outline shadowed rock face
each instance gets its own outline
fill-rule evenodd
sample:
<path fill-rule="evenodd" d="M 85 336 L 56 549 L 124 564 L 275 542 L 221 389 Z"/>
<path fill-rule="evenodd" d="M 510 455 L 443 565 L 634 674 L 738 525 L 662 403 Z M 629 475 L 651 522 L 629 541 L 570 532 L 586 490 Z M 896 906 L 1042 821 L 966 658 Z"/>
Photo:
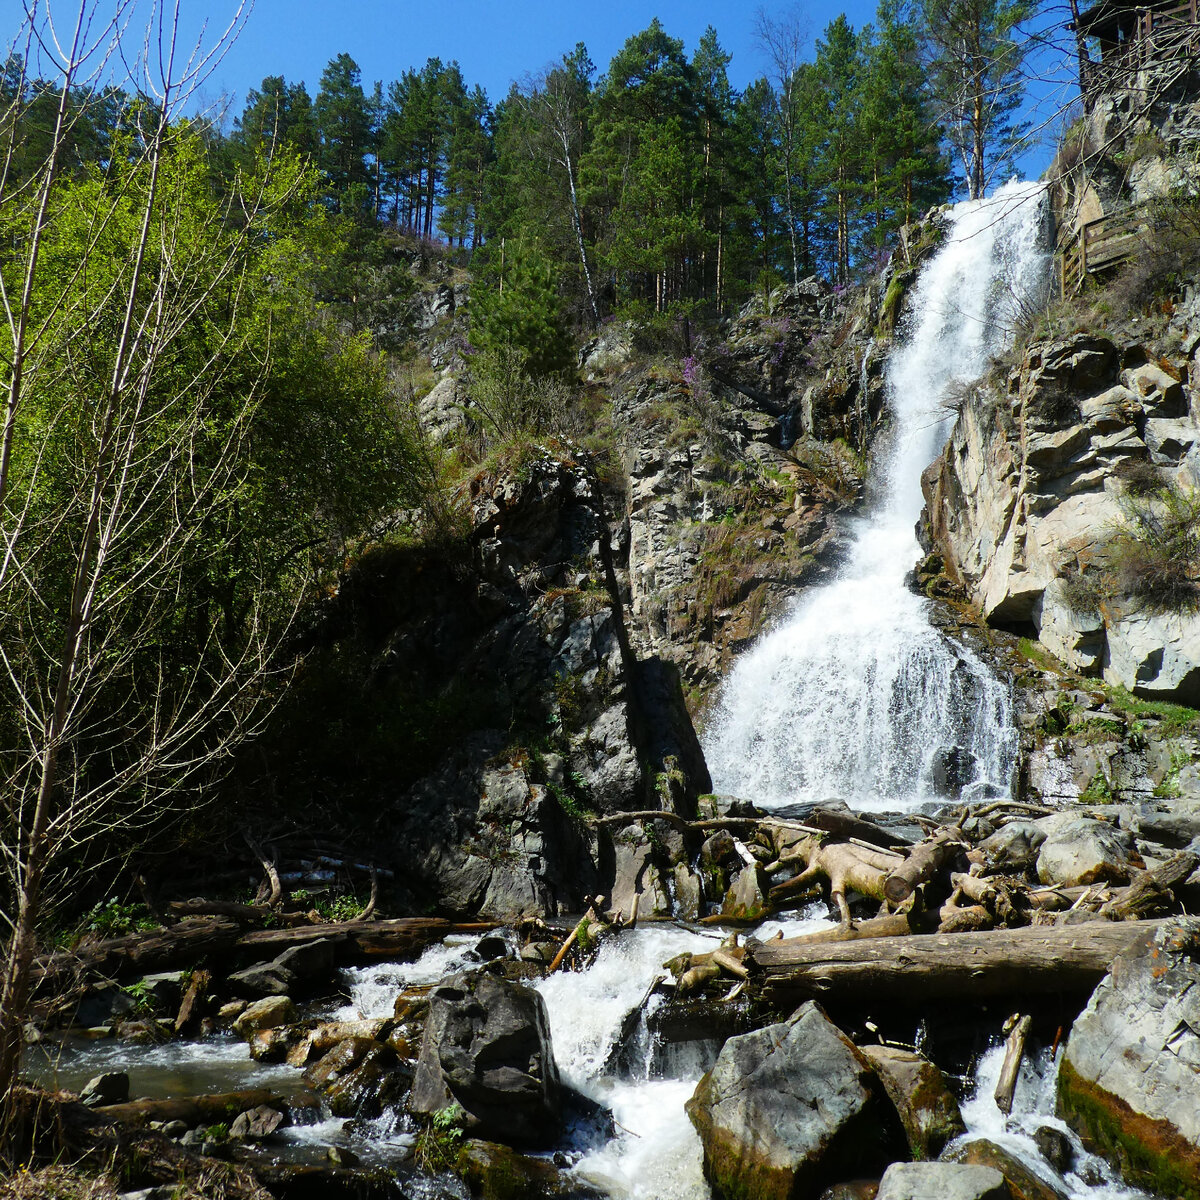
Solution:
<path fill-rule="evenodd" d="M 1200 989 L 1200 919 L 1190 918 L 1171 922 L 1139 940 L 1117 959 L 1072 1030 L 1059 1076 L 1059 1104 L 1063 1115 L 1090 1145 L 1112 1159 L 1129 1181 L 1167 1195 L 1200 1199 Z"/>
<path fill-rule="evenodd" d="M 877 1170 L 905 1151 L 894 1117 L 877 1101 L 872 1067 L 815 1003 L 808 1002 L 786 1022 L 727 1040 L 712 1071 L 702 1079 L 686 1109 L 703 1142 L 705 1175 L 719 1195 L 772 1200 L 817 1195 L 825 1184 Z"/>
<path fill-rule="evenodd" d="M 457 1102 L 465 1111 L 465 1127 L 479 1137 L 534 1147 L 553 1144 L 560 1130 L 563 1097 L 542 996 L 532 989 L 483 972 L 455 974 L 430 992 L 430 1009 L 410 1100 L 412 1112 L 432 1114 Z"/>

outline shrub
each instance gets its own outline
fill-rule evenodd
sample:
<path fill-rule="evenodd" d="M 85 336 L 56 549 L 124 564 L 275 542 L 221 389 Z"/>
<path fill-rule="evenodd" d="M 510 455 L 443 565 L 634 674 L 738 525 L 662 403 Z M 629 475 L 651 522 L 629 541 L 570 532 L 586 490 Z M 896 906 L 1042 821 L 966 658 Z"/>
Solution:
<path fill-rule="evenodd" d="M 1109 544 L 1109 559 L 1112 587 L 1116 593 L 1136 601 L 1153 613 L 1200 611 L 1200 492 L 1167 485 L 1154 490 L 1125 490 L 1121 502 L 1126 522 Z"/>

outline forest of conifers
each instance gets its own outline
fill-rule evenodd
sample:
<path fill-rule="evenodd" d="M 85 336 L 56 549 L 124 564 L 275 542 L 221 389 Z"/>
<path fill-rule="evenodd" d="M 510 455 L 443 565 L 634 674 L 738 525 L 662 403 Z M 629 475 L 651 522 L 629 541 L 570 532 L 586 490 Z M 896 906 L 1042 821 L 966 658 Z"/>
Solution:
<path fill-rule="evenodd" d="M 577 323 L 590 324 L 618 307 L 658 311 L 681 304 L 719 307 L 759 288 L 817 272 L 842 284 L 874 264 L 897 227 L 956 193 L 978 194 L 1010 169 L 1020 136 L 1022 21 L 1031 15 L 1028 0 L 881 0 L 874 22 L 856 31 L 843 14 L 810 42 L 797 17 L 756 19 L 767 74 L 739 93 L 727 79 L 728 56 L 711 26 L 690 56 L 657 20 L 628 40 L 602 73 L 581 43 L 539 75 L 528 75 L 495 104 L 452 63 L 433 58 L 390 82 L 365 87 L 350 53 L 331 58 L 313 96 L 304 83 L 269 74 L 232 120 L 203 124 L 213 173 L 227 179 L 285 148 L 308 158 L 320 169 L 322 195 L 333 210 L 480 252 L 474 273 L 498 275 L 515 261 L 533 275 L 547 275 Z M 116 89 L 91 107 L 74 134 L 74 162 L 105 162 L 126 110 Z M 23 80 L 30 101 L 25 120 L 50 127 L 56 105 L 56 81 Z M 9 99 L 17 85 L 15 60 L 2 86 Z"/>

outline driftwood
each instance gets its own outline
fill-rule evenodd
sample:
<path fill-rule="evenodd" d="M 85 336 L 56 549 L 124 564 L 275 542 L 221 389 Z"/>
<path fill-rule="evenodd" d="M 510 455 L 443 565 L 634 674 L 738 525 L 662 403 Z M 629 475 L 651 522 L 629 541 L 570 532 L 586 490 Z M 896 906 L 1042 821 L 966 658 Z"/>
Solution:
<path fill-rule="evenodd" d="M 1034 927 L 986 932 L 876 938 L 818 945 L 791 939 L 769 941 L 757 945 L 747 954 L 758 992 L 779 1008 L 810 998 L 917 1001 L 1090 990 L 1110 968 L 1113 958 L 1139 935 L 1160 925 L 1160 921 L 1114 922 L 1101 921 L 1079 926 Z"/>
<path fill-rule="evenodd" d="M 1116 895 L 1099 910 L 1103 915 L 1115 920 L 1127 920 L 1149 917 L 1170 910 L 1176 902 L 1176 891 L 1182 887 L 1200 862 L 1200 856 L 1189 852 L 1181 852 L 1152 870 L 1139 873 L 1128 887 Z"/>
<path fill-rule="evenodd" d="M 780 862 L 804 861 L 805 869 L 793 879 L 771 889 L 770 897 L 773 902 L 806 889 L 820 875 L 828 879 L 832 898 L 838 908 L 844 926 L 853 925 L 846 894 L 849 889 L 878 900 L 884 900 L 884 882 L 896 859 L 891 855 L 880 850 L 840 843 L 821 843 L 816 837 L 808 836 L 797 843 L 795 853 Z"/>
<path fill-rule="evenodd" d="M 268 1089 L 253 1089 L 237 1092 L 193 1096 L 185 1098 L 145 1099 L 98 1107 L 93 1110 L 99 1116 L 125 1124 L 145 1125 L 152 1121 L 181 1120 L 192 1126 L 205 1122 L 226 1121 L 244 1111 L 264 1105 L 282 1106 L 285 1100 L 279 1093 Z"/>
<path fill-rule="evenodd" d="M 1000 1111 L 1006 1115 L 1011 1114 L 1015 1090 L 1026 1043 L 1032 1024 L 1032 1019 L 1029 1015 L 1021 1016 L 1015 1013 L 1006 1024 L 1007 1041 L 1005 1054 L 998 1082 L 994 1092 L 994 1099 Z"/>
<path fill-rule="evenodd" d="M 829 927 L 788 939 L 789 944 L 817 945 L 871 938 L 904 936 L 918 932 L 919 917 L 911 912 L 906 912 L 873 918 L 850 925 L 841 925 Z M 778 938 L 768 944 L 779 945 L 784 939 Z"/>
<path fill-rule="evenodd" d="M 884 848 L 905 847 L 911 844 L 908 840 L 884 829 L 875 823 L 841 809 L 817 807 L 806 816 L 804 823 L 809 828 L 839 836 L 849 840 L 857 839 L 870 845 Z M 788 825 L 789 823 L 768 817 L 763 820 L 765 825 Z"/>
<path fill-rule="evenodd" d="M 963 845 L 962 830 L 956 826 L 940 829 L 935 836 L 918 844 L 905 860 L 891 869 L 883 885 L 883 897 L 891 904 L 896 905 L 906 901 L 916 888 L 930 879 L 951 862 Z"/>

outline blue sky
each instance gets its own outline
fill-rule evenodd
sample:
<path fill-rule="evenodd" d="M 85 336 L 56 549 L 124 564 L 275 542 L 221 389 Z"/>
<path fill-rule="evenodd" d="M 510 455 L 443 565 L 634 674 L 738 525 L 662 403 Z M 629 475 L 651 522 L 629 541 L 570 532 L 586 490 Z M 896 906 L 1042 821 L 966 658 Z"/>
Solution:
<path fill-rule="evenodd" d="M 604 0 L 600 3 L 574 3 L 569 0 L 442 0 L 432 5 L 414 0 L 344 0 L 257 0 L 244 32 L 213 81 L 213 90 L 236 93 L 238 101 L 267 74 L 282 74 L 291 80 L 303 79 L 313 94 L 327 59 L 344 50 L 359 63 L 365 85 L 397 78 L 405 68 L 421 65 L 431 56 L 458 60 L 469 84 L 480 83 L 493 101 L 502 98 L 512 81 L 541 69 L 583 40 L 601 72 L 624 41 L 658 16 L 671 36 L 682 38 L 690 55 L 708 24 L 714 25 L 726 50 L 734 55 L 729 69 L 732 82 L 740 89 L 767 71 L 767 64 L 753 37 L 754 15 L 760 3 L 740 3 L 735 0 Z M 873 17 L 873 0 L 844 4 L 811 0 L 798 10 L 814 41 L 829 21 L 844 10 L 856 28 Z M 211 3 L 191 5 L 195 12 L 209 10 L 215 22 L 223 10 Z M 787 14 L 791 5 L 766 3 L 768 14 Z"/>

